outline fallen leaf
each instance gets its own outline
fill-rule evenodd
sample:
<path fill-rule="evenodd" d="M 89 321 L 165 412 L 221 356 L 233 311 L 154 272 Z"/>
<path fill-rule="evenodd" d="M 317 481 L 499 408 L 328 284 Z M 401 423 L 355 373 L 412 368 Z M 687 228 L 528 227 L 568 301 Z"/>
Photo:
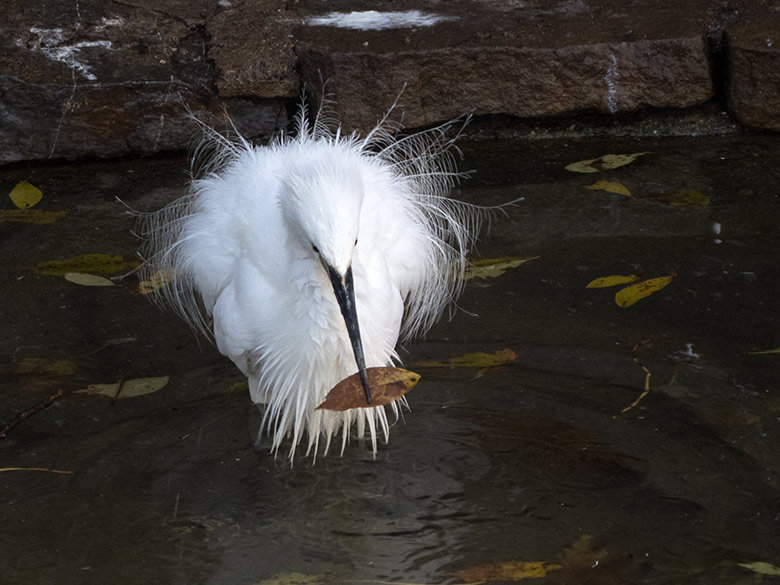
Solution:
<path fill-rule="evenodd" d="M 544 577 L 548 572 L 561 569 L 561 565 L 554 564 L 543 562 L 531 562 L 514 561 L 508 562 L 492 564 L 471 568 L 456 572 L 454 575 L 468 583 L 484 582 L 489 581 L 516 581 L 529 578 L 537 578 Z"/>
<path fill-rule="evenodd" d="M 64 278 L 70 282 L 83 286 L 115 286 L 111 280 L 101 276 L 79 272 L 69 272 L 64 274 Z"/>
<path fill-rule="evenodd" d="M 633 275 L 612 275 L 595 279 L 586 285 L 586 288 L 602 288 L 625 284 L 639 280 L 639 276 L 631 274 Z"/>
<path fill-rule="evenodd" d="M 675 275 L 668 275 L 670 276 L 651 278 L 637 283 L 624 288 L 618 291 L 615 296 L 615 301 L 620 307 L 625 308 L 630 306 L 642 299 L 665 287 L 671 282 Z"/>
<path fill-rule="evenodd" d="M 601 180 L 591 185 L 585 187 L 586 189 L 597 190 L 602 190 L 606 191 L 631 197 L 630 191 L 622 184 L 618 182 L 613 182 Z"/>
<path fill-rule="evenodd" d="M 54 376 L 64 376 L 73 375 L 76 370 L 76 364 L 69 360 L 56 360 L 44 358 L 22 358 L 16 365 L 16 373 L 21 374 L 44 374 Z"/>
<path fill-rule="evenodd" d="M 466 276 L 466 279 L 475 278 L 479 278 L 483 279 L 501 276 L 509 269 L 515 268 L 529 261 L 539 258 L 540 256 L 523 258 L 513 257 L 504 257 L 480 259 L 471 261 L 471 266 Z"/>
<path fill-rule="evenodd" d="M 776 354 L 780 354 L 780 347 L 774 349 L 761 351 L 748 352 L 748 355 L 755 355 Z"/>
<path fill-rule="evenodd" d="M 172 269 L 163 269 L 154 274 L 147 280 L 139 282 L 137 288 L 137 292 L 143 295 L 149 294 L 165 286 L 173 281 L 174 273 Z"/>
<path fill-rule="evenodd" d="M 14 210 L 0 210 L 0 222 L 19 222 L 37 224 L 48 224 L 53 223 L 65 216 L 65 211 L 48 211 L 33 209 L 16 209 Z"/>
<path fill-rule="evenodd" d="M 780 567 L 764 562 L 760 562 L 746 563 L 738 563 L 738 566 L 742 567 L 759 574 L 766 575 L 780 575 Z"/>
<path fill-rule="evenodd" d="M 466 354 L 445 360 L 438 361 L 420 362 L 414 364 L 415 366 L 424 367 L 444 367 L 448 368 L 465 367 L 477 367 L 482 368 L 508 365 L 517 360 L 517 354 L 513 351 L 509 349 L 503 349 L 490 354 L 482 352 L 478 352 Z"/>
<path fill-rule="evenodd" d="M 325 575 L 311 575 L 294 572 L 289 573 L 283 573 L 275 575 L 272 577 L 259 582 L 255 585 L 318 585 L 326 583 Z"/>
<path fill-rule="evenodd" d="M 42 198 L 42 191 L 27 181 L 21 181 L 13 188 L 9 194 L 10 199 L 17 208 L 22 209 L 26 209 L 35 206 Z"/>
<path fill-rule="evenodd" d="M 114 256 L 103 254 L 87 254 L 64 259 L 43 262 L 36 264 L 36 271 L 42 274 L 60 276 L 72 272 L 113 273 L 134 268 L 139 265 L 140 261 L 136 258 L 127 258 L 120 256 Z"/>
<path fill-rule="evenodd" d="M 708 207 L 710 203 L 710 197 L 694 190 L 681 190 L 660 196 L 658 199 L 671 206 L 698 207 Z"/>
<path fill-rule="evenodd" d="M 110 384 L 94 384 L 90 385 L 85 388 L 75 391 L 75 393 L 97 395 L 103 395 L 120 399 L 140 396 L 158 391 L 167 385 L 169 379 L 168 375 L 163 377 L 140 378 L 128 380 Z"/>
<path fill-rule="evenodd" d="M 343 380 L 330 390 L 325 399 L 317 408 L 338 411 L 345 411 L 353 408 L 381 406 L 391 403 L 405 394 L 414 387 L 421 377 L 419 374 L 401 368 L 387 367 L 373 367 L 367 369 L 368 382 L 371 392 L 371 405 L 367 404 L 363 388 L 358 373 L 354 374 Z"/>
<path fill-rule="evenodd" d="M 565 167 L 568 171 L 583 173 L 593 173 L 605 170 L 614 169 L 632 163 L 640 156 L 647 154 L 649 152 L 639 152 L 630 154 L 607 154 L 597 158 L 579 161 L 570 164 Z"/>

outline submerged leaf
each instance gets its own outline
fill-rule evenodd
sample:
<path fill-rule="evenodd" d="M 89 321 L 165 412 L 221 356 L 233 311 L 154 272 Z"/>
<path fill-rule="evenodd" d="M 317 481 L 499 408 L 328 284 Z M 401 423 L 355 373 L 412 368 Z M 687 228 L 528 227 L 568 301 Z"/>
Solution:
<path fill-rule="evenodd" d="M 614 169 L 632 163 L 640 156 L 647 154 L 649 152 L 638 152 L 629 154 L 607 154 L 597 158 L 579 161 L 570 164 L 565 167 L 568 171 L 583 173 L 593 173 L 605 170 Z"/>
<path fill-rule="evenodd" d="M 118 399 L 136 397 L 155 392 L 166 386 L 169 380 L 168 376 L 161 377 L 141 378 L 128 380 L 110 384 L 93 384 L 86 387 L 75 392 L 76 393 L 96 395 L 103 395 Z"/>
<path fill-rule="evenodd" d="M 367 374 L 371 395 L 371 405 L 367 404 L 363 388 L 358 373 L 353 374 L 340 382 L 330 390 L 325 399 L 317 408 L 336 411 L 343 411 L 355 408 L 381 406 L 391 403 L 401 397 L 414 387 L 421 377 L 419 374 L 401 368 L 389 367 L 372 367 L 367 369 Z"/>
<path fill-rule="evenodd" d="M 672 206 L 695 207 L 708 207 L 710 203 L 710 197 L 694 190 L 682 190 L 661 196 L 659 199 L 665 203 Z"/>
<path fill-rule="evenodd" d="M 136 258 L 126 258 L 121 256 L 101 254 L 87 254 L 64 259 L 42 262 L 36 265 L 37 272 L 47 275 L 62 275 L 73 272 L 113 273 L 134 268 L 141 262 Z"/>
<path fill-rule="evenodd" d="M 73 361 L 67 360 L 56 360 L 44 358 L 22 358 L 16 365 L 16 373 L 21 374 L 43 374 L 55 376 L 64 376 L 73 375 L 76 370 L 76 365 Z"/>
<path fill-rule="evenodd" d="M 757 561 L 759 562 L 747 563 L 738 563 L 738 567 L 739 566 L 752 571 L 759 574 L 766 575 L 780 575 L 780 567 L 765 562 Z"/>
<path fill-rule="evenodd" d="M 172 269 L 162 269 L 154 274 L 147 280 L 139 282 L 137 289 L 138 293 L 144 295 L 149 294 L 165 286 L 173 281 L 174 273 Z"/>
<path fill-rule="evenodd" d="M 26 209 L 35 206 L 42 198 L 42 191 L 27 181 L 21 181 L 13 188 L 9 194 L 10 199 L 17 208 L 22 209 Z"/>
<path fill-rule="evenodd" d="M 540 258 L 538 256 L 525 258 L 513 257 L 508 257 L 488 258 L 471 261 L 471 266 L 466 276 L 467 279 L 474 278 L 486 279 L 485 278 L 497 277 L 504 274 L 508 269 L 515 268 L 529 261 Z"/>
<path fill-rule="evenodd" d="M 625 284 L 639 280 L 639 276 L 631 274 L 633 275 L 612 275 L 595 279 L 586 285 L 586 288 L 602 288 Z"/>
<path fill-rule="evenodd" d="M 586 189 L 597 190 L 602 190 L 606 191 L 631 197 L 630 191 L 622 184 L 618 182 L 613 182 L 601 180 L 591 185 L 585 186 Z"/>
<path fill-rule="evenodd" d="M 670 276 L 652 278 L 637 283 L 624 288 L 617 292 L 615 296 L 615 301 L 620 307 L 625 308 L 630 306 L 642 299 L 665 287 L 671 282 L 675 275 L 668 275 Z"/>
<path fill-rule="evenodd" d="M 508 365 L 517 360 L 517 354 L 513 351 L 509 349 L 503 349 L 490 354 L 482 352 L 471 353 L 448 359 L 439 361 L 419 362 L 413 365 L 423 367 L 444 367 L 448 368 L 465 367 L 491 367 Z"/>
<path fill-rule="evenodd" d="M 65 216 L 65 211 L 47 211 L 35 209 L 16 209 L 14 210 L 0 210 L 0 222 L 13 222 L 39 224 L 48 224 L 53 223 Z"/>
<path fill-rule="evenodd" d="M 101 276 L 79 272 L 69 272 L 64 274 L 64 278 L 70 282 L 83 286 L 115 286 L 111 280 Z"/>
<path fill-rule="evenodd" d="M 748 355 L 755 355 L 776 354 L 780 354 L 780 347 L 774 349 L 768 350 L 749 352 L 748 351 Z"/>
<path fill-rule="evenodd" d="M 463 570 L 455 573 L 455 575 L 464 581 L 470 583 L 493 581 L 516 581 L 529 578 L 537 578 L 544 577 L 548 572 L 561 569 L 561 565 L 554 564 L 543 562 L 532 562 L 512 561 L 481 566 Z"/>
<path fill-rule="evenodd" d="M 243 381 L 235 382 L 229 386 L 226 392 L 229 393 L 245 393 L 249 391 L 248 380 L 244 379 Z"/>
<path fill-rule="evenodd" d="M 312 575 L 294 572 L 289 573 L 283 573 L 277 574 L 270 578 L 259 582 L 257 585 L 320 585 L 327 582 L 326 575 Z"/>

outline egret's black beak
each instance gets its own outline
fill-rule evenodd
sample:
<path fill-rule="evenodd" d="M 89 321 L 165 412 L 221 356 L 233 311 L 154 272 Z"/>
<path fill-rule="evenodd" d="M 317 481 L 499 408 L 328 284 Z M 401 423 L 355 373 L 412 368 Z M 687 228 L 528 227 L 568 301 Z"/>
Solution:
<path fill-rule="evenodd" d="M 361 382 L 364 390 L 367 403 L 371 404 L 371 395 L 367 375 L 355 303 L 355 296 L 352 269 L 348 268 L 343 276 L 335 269 L 323 262 L 327 271 L 346 326 L 356 361 Z"/>

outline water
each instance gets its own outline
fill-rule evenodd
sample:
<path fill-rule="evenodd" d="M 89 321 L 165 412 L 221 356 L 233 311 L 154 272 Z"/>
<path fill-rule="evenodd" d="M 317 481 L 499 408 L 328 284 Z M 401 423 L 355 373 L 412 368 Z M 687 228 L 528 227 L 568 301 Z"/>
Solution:
<path fill-rule="evenodd" d="M 473 143 L 464 145 L 467 166 L 477 171 L 458 196 L 487 205 L 525 196 L 526 200 L 495 219 L 479 250 L 481 256 L 540 256 L 496 278 L 471 281 L 455 315 L 402 353 L 407 364 L 425 377 L 409 396 L 412 407 L 375 458 L 356 440 L 341 457 L 297 458 L 295 467 L 252 445 L 261 417 L 244 392 L 228 391 L 241 377 L 207 342 L 198 343 L 183 325 L 131 293 L 132 279 L 114 288 L 88 288 L 30 271 L 38 262 L 87 253 L 133 255 L 132 222 L 114 196 L 139 209 L 154 209 L 183 191 L 187 162 L 179 158 L 13 168 L 0 174 L 4 191 L 24 179 L 44 190 L 43 209 L 67 211 L 66 219 L 51 225 L 3 223 L 2 312 L 0 422 L 57 391 L 142 377 L 171 376 L 165 389 L 135 399 L 72 395 L 22 422 L 0 445 L 0 467 L 36 467 L 73 472 L 0 471 L 0 582 L 11 584 L 87 583 L 256 584 L 281 575 L 290 583 L 462 583 L 457 571 L 505 561 L 542 561 L 562 566 L 545 577 L 544 583 L 757 583 L 763 578 L 738 564 L 760 561 L 780 566 L 779 354 L 750 354 L 780 347 L 777 250 L 780 237 L 780 138 L 749 133 L 721 138 L 544 142 L 532 144 Z M 632 273 L 648 278 L 676 273 L 671 285 L 625 309 L 614 304 L 615 288 L 585 289 L 594 277 Z M 509 348 L 518 354 L 513 365 L 491 369 L 415 367 L 414 363 Z M 610 153 L 650 151 L 631 165 L 587 177 L 564 170 L 565 164 Z M 70 372 L 19 373 L 19 364 L 32 357 L 71 362 Z M 686 188 L 711 197 L 707 207 L 669 206 L 669 194 Z M 621 182 L 631 190 L 632 198 L 583 188 L 601 179 Z M 646 377 L 649 370 L 651 393 L 621 415 L 642 393 Z"/>

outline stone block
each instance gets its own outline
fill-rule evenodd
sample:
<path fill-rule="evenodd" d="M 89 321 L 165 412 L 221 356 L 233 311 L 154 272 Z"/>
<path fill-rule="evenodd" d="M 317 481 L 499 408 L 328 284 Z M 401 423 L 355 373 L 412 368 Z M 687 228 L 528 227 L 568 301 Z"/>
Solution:
<path fill-rule="evenodd" d="M 727 33 L 728 104 L 730 112 L 742 124 L 763 129 L 780 130 L 780 13 L 766 13 L 758 17 L 747 18 L 729 29 Z"/>
<path fill-rule="evenodd" d="M 350 11 L 343 5 L 340 20 L 335 14 L 303 17 L 303 25 L 295 31 L 301 71 L 309 86 L 316 87 L 321 76 L 329 81 L 328 88 L 346 128 L 369 128 L 405 87 L 400 101 L 404 126 L 423 126 L 470 112 L 534 118 L 589 111 L 612 113 L 648 108 L 682 108 L 703 103 L 713 96 L 707 40 L 702 24 L 707 11 L 707 2 L 698 1 L 682 7 L 661 1 L 667 11 L 661 23 L 652 12 L 627 13 L 623 3 L 603 2 L 594 8 L 583 5 L 562 11 L 526 10 L 470 10 L 462 3 L 448 7 L 445 13 L 426 13 L 429 24 L 385 28 L 358 20 L 350 27 Z"/>

